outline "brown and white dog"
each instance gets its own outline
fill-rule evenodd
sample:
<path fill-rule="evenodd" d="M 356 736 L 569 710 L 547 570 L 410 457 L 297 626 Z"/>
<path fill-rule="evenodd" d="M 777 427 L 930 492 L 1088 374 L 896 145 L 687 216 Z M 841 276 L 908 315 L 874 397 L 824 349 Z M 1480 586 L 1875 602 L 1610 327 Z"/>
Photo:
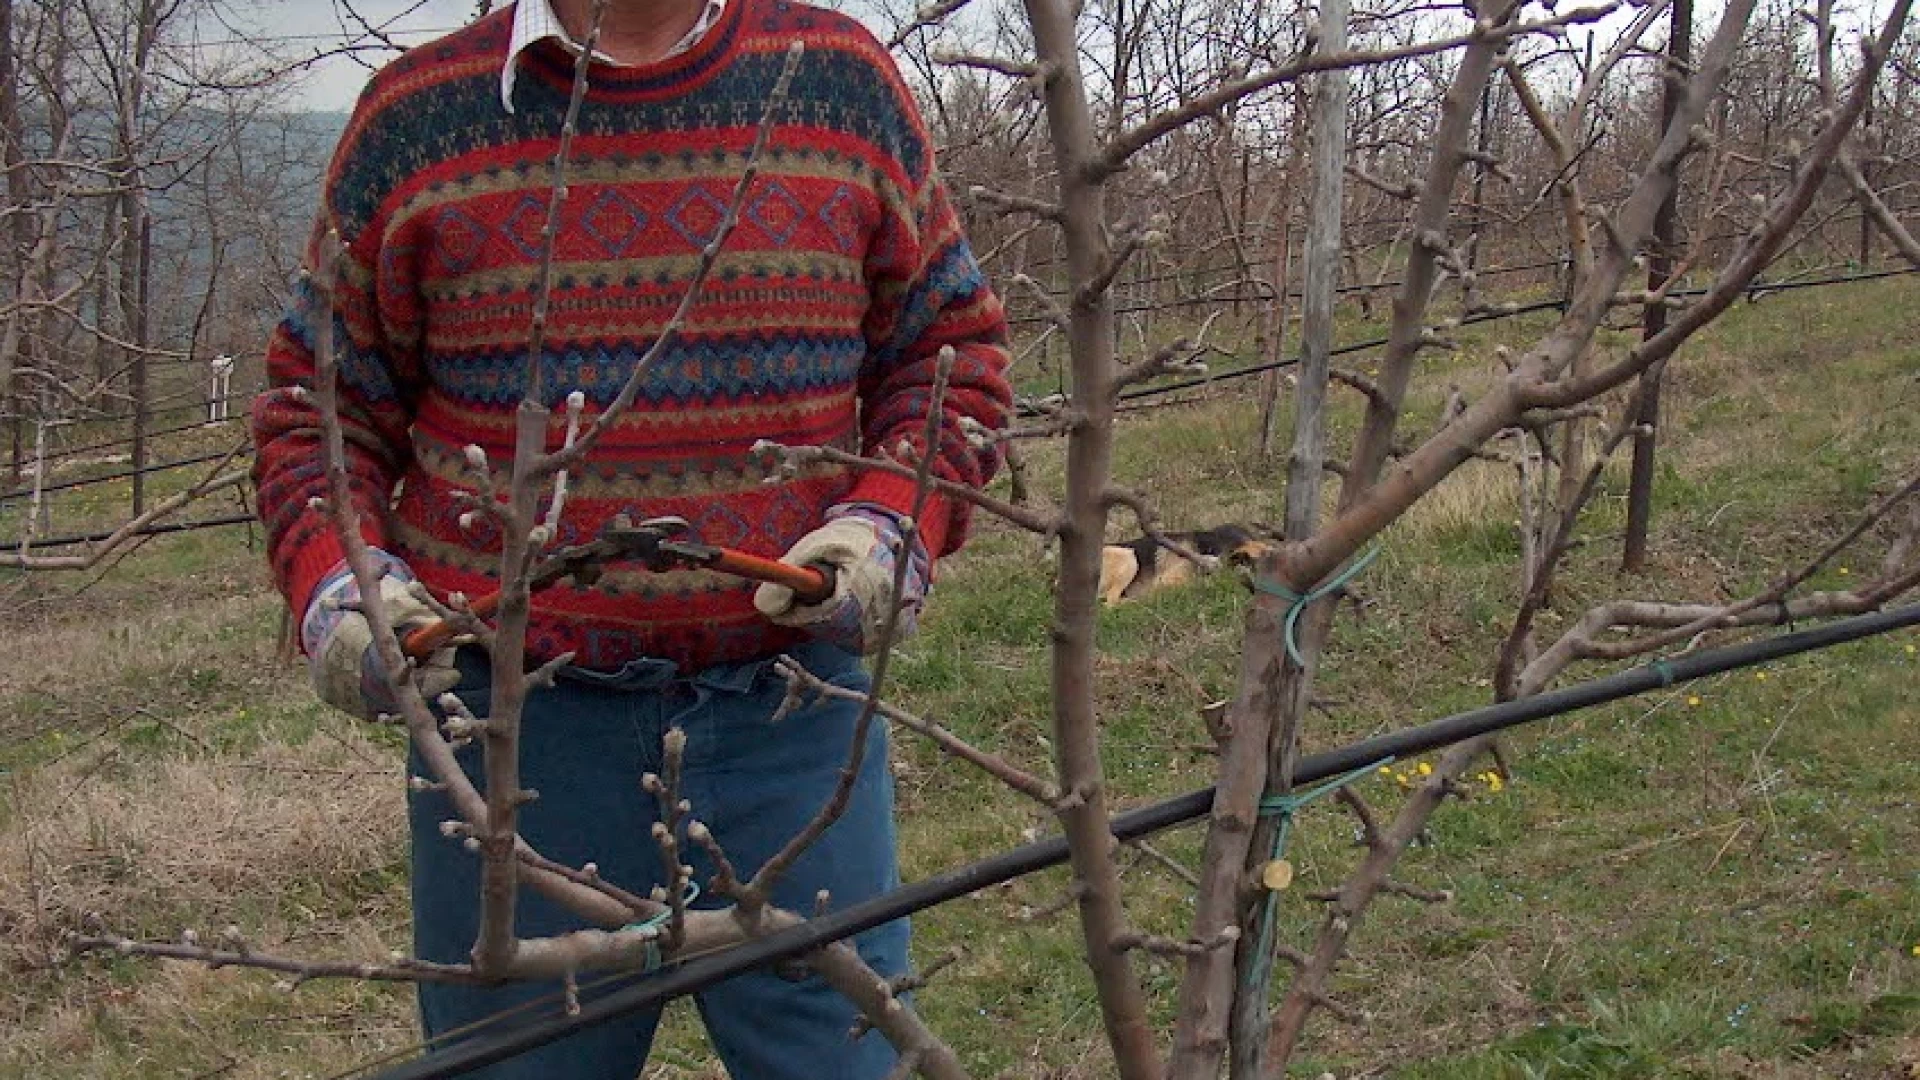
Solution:
<path fill-rule="evenodd" d="M 1142 537 L 1121 543 L 1107 545 L 1103 551 L 1099 590 L 1103 602 L 1110 605 L 1141 597 L 1157 590 L 1188 583 L 1203 569 L 1191 560 L 1164 549 L 1152 538 Z M 1259 523 L 1250 526 L 1228 523 L 1208 530 L 1167 534 L 1169 538 L 1214 562 L 1223 560 L 1231 564 L 1250 564 L 1275 546 L 1276 533 Z"/>

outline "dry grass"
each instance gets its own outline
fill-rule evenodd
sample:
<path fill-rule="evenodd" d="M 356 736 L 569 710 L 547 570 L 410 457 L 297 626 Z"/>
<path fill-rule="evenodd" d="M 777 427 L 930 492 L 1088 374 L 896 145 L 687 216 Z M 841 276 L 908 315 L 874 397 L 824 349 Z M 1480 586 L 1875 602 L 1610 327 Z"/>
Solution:
<path fill-rule="evenodd" d="M 38 620 L 29 628 L 9 628 L 9 637 L 31 642 L 31 647 L 0 650 L 0 733 L 19 734 L 15 721 L 23 713 L 18 699 L 27 694 L 58 696 L 84 688 L 94 689 L 138 679 L 155 679 L 163 683 L 180 683 L 192 669 L 231 664 L 255 674 L 269 674 L 275 657 L 274 636 L 257 632 L 236 633 L 236 628 L 272 627 L 282 606 L 277 597 L 254 591 L 227 595 L 201 593 L 184 602 L 170 603 L 161 598 L 109 620 L 94 612 Z M 49 658 L 57 658 L 65 670 L 84 673 L 84 679 L 49 678 Z"/>
<path fill-rule="evenodd" d="M 416 1037 L 410 1008 L 404 997 L 342 994 L 341 988 L 303 989 L 290 996 L 263 975 L 208 970 L 190 965 L 170 965 L 153 971 L 128 987 L 100 987 L 90 1000 L 74 994 L 36 1017 L 32 1031 L 14 1031 L 0 1046 L 0 1075 L 71 1080 L 166 1076 L 274 1080 L 328 1077 L 340 1067 L 410 1046 Z"/>
<path fill-rule="evenodd" d="M 110 749 L 17 777 L 9 795 L 14 811 L 0 831 L 0 964 L 12 973 L 0 998 L 0 1076 L 149 1076 L 137 1064 L 151 1050 L 189 1062 L 223 1064 L 221 1045 L 259 1048 L 259 1029 L 240 1040 L 208 1027 L 272 1025 L 268 1047 L 296 1040 L 302 1058 L 329 1044 L 353 1058 L 413 1037 L 403 994 L 361 987 L 305 989 L 290 997 L 264 975 L 206 971 L 189 964 L 145 964 L 130 983 L 123 963 L 100 957 L 55 970 L 64 937 L 94 921 L 131 936 L 169 938 L 191 927 L 208 936 L 231 923 L 260 948 L 293 955 L 378 959 L 405 944 L 405 913 L 391 884 L 404 853 L 403 794 L 398 768 L 382 766 L 392 756 L 350 730 L 335 740 L 313 740 L 301 746 L 267 744 L 250 753 L 217 757 L 171 756 L 123 767 Z M 281 1076 L 289 1062 L 267 1057 L 235 1064 L 232 1076 Z M 104 1039 L 102 1005 L 112 1013 Z M 128 1043 L 111 1032 L 139 1033 Z"/>
<path fill-rule="evenodd" d="M 338 744 L 315 741 L 299 747 L 270 744 L 235 758 L 172 757 L 113 770 L 110 750 L 19 778 L 12 794 L 16 812 L 0 832 L 8 850 L 25 851 L 38 872 L 30 878 L 18 865 L 0 865 L 0 915 L 17 927 L 29 911 L 57 926 L 72 926 L 84 912 L 206 911 L 241 898 L 271 897 L 293 881 L 340 881 L 393 862 L 402 853 L 403 787 L 398 767 L 380 768 L 384 754 L 350 732 Z"/>
<path fill-rule="evenodd" d="M 1407 512 L 1396 525 L 1396 539 L 1415 543 L 1429 542 L 1492 523 L 1503 524 L 1518 520 L 1519 509 L 1514 469 L 1495 462 L 1476 460 L 1465 464 Z"/>

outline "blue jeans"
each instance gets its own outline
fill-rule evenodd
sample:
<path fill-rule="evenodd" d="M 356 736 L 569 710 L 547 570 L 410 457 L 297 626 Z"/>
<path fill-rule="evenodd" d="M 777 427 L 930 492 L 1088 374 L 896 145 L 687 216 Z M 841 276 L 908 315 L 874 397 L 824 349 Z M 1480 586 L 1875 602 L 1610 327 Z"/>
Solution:
<path fill-rule="evenodd" d="M 858 706 L 848 701 L 820 700 L 770 725 L 786 687 L 767 661 L 720 665 L 682 679 L 664 662 L 640 661 L 611 676 L 577 671 L 530 697 L 523 719 L 521 781 L 540 796 L 521 811 L 521 833 L 542 854 L 574 867 L 593 861 L 608 880 L 642 896 L 664 879 L 650 830 L 658 818 L 655 800 L 640 788 L 642 774 L 661 771 L 662 736 L 675 725 L 687 733 L 682 792 L 742 875 L 748 877 L 810 819 L 827 800 L 848 757 Z M 698 1011 L 729 1074 L 739 1080 L 877 1080 L 891 1071 L 896 1055 L 877 1032 L 849 1039 L 857 1015 L 851 1005 L 816 976 L 759 969 L 697 994 Z M 774 888 L 775 903 L 802 914 L 812 912 L 817 892 L 827 890 L 836 908 L 866 900 L 898 885 L 885 724 L 875 721 L 848 811 L 794 865 Z M 477 931 L 479 859 L 438 831 L 453 812 L 444 794 L 410 795 L 415 953 L 424 960 L 466 963 Z M 492 1080 L 633 1080 L 645 1063 L 660 1013 L 655 1008 L 601 1024 L 473 1074 Z M 557 984 L 521 983 L 497 987 L 421 984 L 419 1002 L 427 1036 L 443 1035 L 538 998 L 504 1023 L 482 1025 L 482 1035 L 561 1011 Z M 907 969 L 908 926 L 903 919 L 862 934 L 855 943 L 867 963 L 885 977 Z M 581 919 L 524 887 L 517 898 L 517 931 L 528 938 L 583 928 Z M 815 643 L 793 653 L 810 671 L 838 685 L 865 690 L 868 678 L 855 656 Z M 460 697 L 485 717 L 490 675 L 475 650 L 462 649 Z M 683 854 L 700 883 L 714 870 L 696 846 Z M 461 762 L 479 786 L 480 756 L 478 744 L 462 749 Z M 582 999 L 592 1000 L 591 976 L 582 976 Z M 722 903 L 703 897 L 698 908 Z"/>

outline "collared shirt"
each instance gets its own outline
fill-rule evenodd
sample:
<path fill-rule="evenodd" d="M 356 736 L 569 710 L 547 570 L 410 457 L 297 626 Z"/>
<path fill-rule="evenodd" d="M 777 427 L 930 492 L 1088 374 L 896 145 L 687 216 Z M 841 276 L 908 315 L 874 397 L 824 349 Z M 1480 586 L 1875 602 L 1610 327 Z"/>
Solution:
<path fill-rule="evenodd" d="M 514 112 L 512 96 L 517 77 L 517 65 L 520 55 L 532 45 L 548 38 L 555 38 L 577 54 L 580 46 L 568 34 L 552 8 L 550 0 L 517 0 L 511 34 L 501 74 L 501 95 L 503 105 L 508 113 Z M 716 23 L 724 8 L 725 0 L 708 0 L 693 27 L 664 55 L 670 57 L 691 49 Z M 619 63 L 597 50 L 593 59 L 612 64 Z"/>

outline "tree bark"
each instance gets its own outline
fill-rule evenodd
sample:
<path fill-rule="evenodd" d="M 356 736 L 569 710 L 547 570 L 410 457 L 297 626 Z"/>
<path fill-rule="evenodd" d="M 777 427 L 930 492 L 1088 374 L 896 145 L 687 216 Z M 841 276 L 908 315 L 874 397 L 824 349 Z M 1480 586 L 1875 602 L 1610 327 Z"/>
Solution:
<path fill-rule="evenodd" d="M 1059 813 L 1068 844 L 1087 961 L 1092 972 L 1118 1074 L 1125 1080 L 1161 1080 L 1161 1066 L 1141 986 L 1119 941 L 1126 925 L 1117 867 L 1114 863 L 1093 688 L 1099 569 L 1104 542 L 1111 471 L 1116 370 L 1113 304 L 1109 290 L 1086 295 L 1082 286 L 1101 277 L 1110 254 L 1106 237 L 1104 182 L 1087 167 L 1095 155 L 1095 123 L 1084 91 L 1074 15 L 1065 0 L 1025 0 L 1039 62 L 1043 66 L 1047 120 L 1057 162 L 1072 308 L 1068 333 L 1074 406 L 1080 415 L 1068 436 L 1067 503 L 1063 510 L 1053 634 L 1052 695 L 1056 771 L 1064 796 Z"/>
<path fill-rule="evenodd" d="M 1291 241 L 1297 186 L 1301 173 L 1309 127 L 1305 89 L 1295 88 L 1292 138 L 1283 175 L 1282 192 L 1276 208 L 1277 254 L 1275 260 L 1274 308 L 1270 327 L 1271 345 L 1270 362 L 1277 365 L 1285 359 L 1285 335 L 1290 313 L 1290 284 L 1293 255 Z M 1257 451 L 1263 459 L 1272 453 L 1280 390 L 1285 378 L 1277 367 L 1266 380 Z"/>
<path fill-rule="evenodd" d="M 1303 332 L 1283 528 L 1287 540 L 1304 540 L 1318 529 L 1322 512 L 1327 440 L 1326 415 L 1342 241 L 1349 77 L 1345 71 L 1330 71 L 1317 80 L 1313 105 L 1310 194 L 1303 285 Z M 1235 964 L 1236 993 L 1231 1014 L 1229 1076 L 1237 1080 L 1260 1080 L 1264 1076 L 1274 938 L 1279 929 L 1270 922 L 1266 893 L 1261 891 L 1243 917 Z M 1298 663 L 1289 662 L 1283 639 L 1278 657 L 1277 713 L 1268 728 L 1264 797 L 1291 794 L 1294 770 L 1320 649 L 1331 626 L 1331 602 L 1323 601 L 1302 621 Z M 1248 881 L 1260 881 L 1279 825 L 1272 817 L 1257 817 L 1243 859 Z M 1320 10 L 1322 41 L 1330 51 L 1345 51 L 1349 0 L 1323 0 Z M 1262 596 L 1278 600 L 1282 619 L 1292 602 Z M 1295 584 L 1300 593 L 1312 583 Z"/>
<path fill-rule="evenodd" d="M 1622 563 L 1623 572 L 1639 573 L 1645 570 L 1655 474 L 1663 363 L 1641 376 L 1633 420 L 1635 426 Z M 1692 0 L 1672 0 L 1668 46 L 1668 64 L 1661 109 L 1663 130 L 1673 122 L 1685 84 L 1684 72 L 1691 63 Z M 1647 289 L 1658 293 L 1671 277 L 1677 243 L 1679 184 L 1674 184 L 1654 217 L 1648 264 Z M 1667 305 L 1656 300 L 1644 307 L 1642 341 L 1657 337 L 1667 326 Z"/>

